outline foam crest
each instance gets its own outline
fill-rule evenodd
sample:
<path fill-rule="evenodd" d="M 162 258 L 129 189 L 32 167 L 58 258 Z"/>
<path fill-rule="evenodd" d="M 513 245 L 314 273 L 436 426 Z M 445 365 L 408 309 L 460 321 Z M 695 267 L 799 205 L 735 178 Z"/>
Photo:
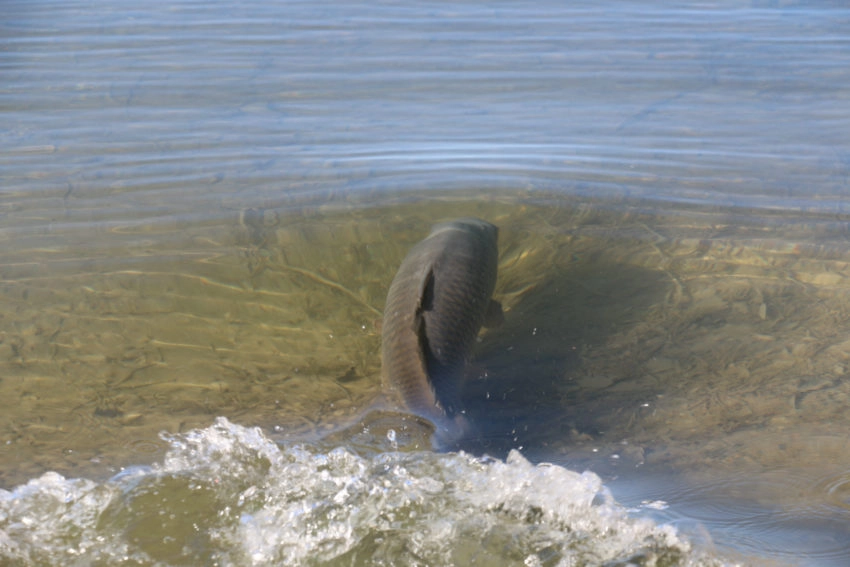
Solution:
<path fill-rule="evenodd" d="M 240 427 L 220 417 L 211 427 L 166 438 L 172 446 L 160 465 L 130 469 L 102 483 L 49 473 L 11 491 L 0 491 L 0 561 L 24 565 L 81 563 L 151 565 L 204 564 L 233 565 L 285 564 L 290 565 L 576 565 L 581 564 L 720 565 L 722 561 L 697 553 L 669 527 L 630 517 L 610 496 L 595 473 L 576 473 L 554 465 L 534 465 L 514 451 L 505 462 L 463 454 L 385 453 L 368 459 L 340 448 L 325 452 L 299 446 L 281 448 L 258 429 Z"/>

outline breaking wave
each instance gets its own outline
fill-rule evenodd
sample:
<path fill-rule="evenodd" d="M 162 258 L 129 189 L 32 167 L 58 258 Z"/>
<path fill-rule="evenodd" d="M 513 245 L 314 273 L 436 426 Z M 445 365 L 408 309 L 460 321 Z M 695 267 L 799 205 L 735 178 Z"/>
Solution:
<path fill-rule="evenodd" d="M 10 491 L 0 491 L 0 564 L 129 565 L 513 565 L 521 566 L 630 565 L 722 565 L 723 561 L 693 548 L 674 528 L 631 516 L 610 495 L 598 476 L 588 471 L 580 474 L 555 465 L 531 463 L 514 451 L 503 461 L 463 454 L 389 452 L 366 458 L 341 447 L 328 452 L 302 445 L 281 447 L 257 428 L 246 428 L 219 417 L 211 427 L 165 438 L 171 446 L 160 464 L 128 469 L 106 481 L 69 479 L 50 472 Z"/>

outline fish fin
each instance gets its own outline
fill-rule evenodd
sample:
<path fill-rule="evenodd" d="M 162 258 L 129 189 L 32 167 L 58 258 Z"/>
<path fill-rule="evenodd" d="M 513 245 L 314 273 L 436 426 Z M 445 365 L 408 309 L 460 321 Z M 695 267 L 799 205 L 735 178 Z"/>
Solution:
<path fill-rule="evenodd" d="M 417 304 L 417 316 L 421 316 L 423 312 L 433 310 L 435 279 L 433 267 L 431 267 L 421 282 L 419 292 L 419 300 Z"/>
<path fill-rule="evenodd" d="M 491 299 L 487 307 L 483 323 L 483 326 L 487 328 L 495 328 L 501 326 L 504 321 L 504 314 L 500 302 Z"/>
<path fill-rule="evenodd" d="M 436 406 L 441 407 L 437 398 L 435 385 L 433 382 L 430 368 L 433 364 L 434 357 L 428 337 L 426 326 L 425 312 L 433 309 L 434 291 L 434 275 L 433 270 L 429 270 L 427 274 L 423 279 L 420 289 L 420 294 L 414 321 L 414 331 L 417 337 L 418 343 L 418 355 L 430 388 L 434 396 Z"/>

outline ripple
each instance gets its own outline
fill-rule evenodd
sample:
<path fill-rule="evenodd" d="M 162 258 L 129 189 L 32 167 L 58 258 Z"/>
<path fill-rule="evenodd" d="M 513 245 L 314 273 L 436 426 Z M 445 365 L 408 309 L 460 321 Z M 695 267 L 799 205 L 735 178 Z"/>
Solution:
<path fill-rule="evenodd" d="M 847 471 L 821 479 L 816 485 L 816 489 L 822 493 L 826 498 L 826 502 L 835 512 L 844 511 L 850 511 L 850 471 Z"/>
<path fill-rule="evenodd" d="M 146 439 L 140 439 L 138 440 L 133 440 L 126 444 L 126 446 L 133 454 L 149 456 L 155 456 L 164 454 L 167 448 L 167 445 L 161 442 L 157 442 Z"/>
<path fill-rule="evenodd" d="M 686 532 L 707 528 L 718 545 L 732 547 L 744 553 L 781 559 L 792 559 L 800 564 L 843 565 L 850 554 L 850 530 L 847 525 L 846 515 L 850 502 L 850 471 L 826 476 L 811 470 L 787 471 L 744 473 L 707 479 L 654 479 L 636 489 L 630 488 L 644 500 L 661 499 L 670 506 L 654 515 L 668 519 Z"/>

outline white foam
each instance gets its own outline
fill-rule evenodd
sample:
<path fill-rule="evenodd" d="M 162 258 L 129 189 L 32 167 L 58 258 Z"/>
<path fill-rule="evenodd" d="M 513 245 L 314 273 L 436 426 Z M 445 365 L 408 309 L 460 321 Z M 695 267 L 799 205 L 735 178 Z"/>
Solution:
<path fill-rule="evenodd" d="M 24 565 L 133 561 L 141 565 L 200 564 L 237 565 L 298 564 L 441 565 L 492 564 L 503 565 L 565 565 L 642 562 L 676 565 L 719 565 L 723 562 L 696 552 L 670 527 L 631 517 L 610 496 L 595 473 L 576 473 L 554 465 L 533 465 L 515 451 L 504 462 L 461 454 L 389 453 L 364 459 L 342 448 L 324 453 L 301 447 L 281 448 L 256 429 L 240 427 L 220 417 L 212 427 L 166 438 L 172 446 L 161 464 L 130 470 L 102 483 L 48 473 L 12 491 L 0 491 L 0 562 Z"/>

